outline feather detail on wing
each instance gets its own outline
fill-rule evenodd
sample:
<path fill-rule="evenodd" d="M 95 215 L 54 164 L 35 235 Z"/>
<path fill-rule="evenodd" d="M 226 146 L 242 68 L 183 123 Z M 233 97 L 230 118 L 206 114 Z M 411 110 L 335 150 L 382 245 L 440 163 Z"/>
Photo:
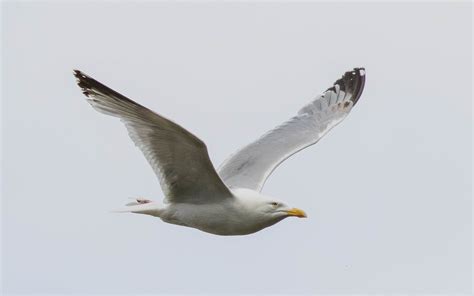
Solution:
<path fill-rule="evenodd" d="M 286 159 L 297 152 L 309 146 L 314 144 L 332 128 L 343 120 L 358 101 L 364 88 L 365 80 L 365 68 L 356 68 L 347 72 L 328 89 L 301 109 L 293 118 L 265 134 L 257 140 L 238 151 L 227 159 L 219 168 L 219 174 L 227 186 L 246 188 L 261 191 L 266 180 L 276 167 Z"/>
<path fill-rule="evenodd" d="M 74 73 L 79 86 L 87 97 L 90 104 L 98 111 L 121 119 L 125 125 L 132 140 L 139 147 L 157 175 L 168 202 L 207 203 L 233 196 L 217 174 L 209 158 L 206 145 L 198 138 L 180 126 L 118 93 L 76 69 Z"/>

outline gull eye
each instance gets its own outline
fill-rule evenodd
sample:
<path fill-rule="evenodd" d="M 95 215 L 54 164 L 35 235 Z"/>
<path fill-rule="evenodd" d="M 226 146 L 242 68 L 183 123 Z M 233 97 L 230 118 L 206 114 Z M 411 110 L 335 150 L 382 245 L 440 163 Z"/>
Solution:
<path fill-rule="evenodd" d="M 277 202 L 271 202 L 270 204 L 275 207 L 276 207 L 280 204 Z"/>

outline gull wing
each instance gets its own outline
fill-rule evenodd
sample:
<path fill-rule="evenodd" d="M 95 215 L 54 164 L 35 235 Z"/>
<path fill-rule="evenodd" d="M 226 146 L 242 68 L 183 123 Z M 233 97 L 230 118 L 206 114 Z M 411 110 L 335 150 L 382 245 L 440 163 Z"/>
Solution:
<path fill-rule="evenodd" d="M 360 98 L 365 84 L 365 68 L 356 68 L 347 72 L 328 89 L 305 106 L 291 119 L 265 134 L 254 142 L 246 146 L 229 157 L 219 168 L 219 174 L 226 185 L 230 187 L 241 187 L 261 191 L 266 180 L 276 167 L 286 159 L 297 152 L 315 143 L 331 129 L 345 118 Z"/>
<path fill-rule="evenodd" d="M 216 201 L 233 196 L 220 178 L 210 160 L 205 143 L 195 136 L 180 126 L 118 93 L 78 70 L 74 70 L 74 74 L 77 79 L 77 83 L 87 97 L 88 102 L 99 112 L 120 118 L 125 125 L 132 140 L 141 150 L 157 176 L 168 202 L 177 203 L 207 203 Z"/>

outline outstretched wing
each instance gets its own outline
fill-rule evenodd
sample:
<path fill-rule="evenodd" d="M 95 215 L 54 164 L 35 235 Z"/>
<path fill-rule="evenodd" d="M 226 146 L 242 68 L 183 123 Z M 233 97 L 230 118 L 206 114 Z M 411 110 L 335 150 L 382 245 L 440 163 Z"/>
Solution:
<path fill-rule="evenodd" d="M 347 72 L 328 89 L 299 111 L 297 115 L 281 125 L 270 131 L 254 142 L 246 146 L 229 157 L 219 168 L 219 174 L 228 187 L 241 187 L 261 191 L 266 180 L 276 167 L 286 159 L 297 152 L 309 146 L 314 144 L 332 128 L 344 119 L 359 99 L 363 90 L 365 81 L 365 68 L 357 68 Z"/>
<path fill-rule="evenodd" d="M 140 148 L 159 179 L 162 188 L 168 201 L 175 203 L 207 203 L 233 196 L 217 174 L 209 158 L 206 145 L 198 138 L 180 126 L 131 100 L 75 69 L 74 73 L 79 86 L 87 97 L 90 104 L 99 112 L 120 118 L 125 125 L 132 140 Z"/>

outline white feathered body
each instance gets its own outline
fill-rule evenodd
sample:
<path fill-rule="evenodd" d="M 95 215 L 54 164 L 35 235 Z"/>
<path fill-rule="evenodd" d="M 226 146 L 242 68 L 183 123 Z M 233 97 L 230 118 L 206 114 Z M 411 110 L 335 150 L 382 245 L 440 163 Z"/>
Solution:
<path fill-rule="evenodd" d="M 231 199 L 226 199 L 222 202 L 197 204 L 185 203 L 175 203 L 161 204 L 155 201 L 144 204 L 139 204 L 127 207 L 116 212 L 128 212 L 151 215 L 160 218 L 165 222 L 173 224 L 195 228 L 210 233 L 221 235 L 244 235 L 253 233 L 275 224 L 285 218 L 285 216 L 279 215 L 274 215 L 269 218 L 265 213 L 265 207 L 258 207 L 262 202 L 272 200 L 268 197 L 263 195 L 256 191 L 242 188 L 232 190 L 234 197 Z"/>

